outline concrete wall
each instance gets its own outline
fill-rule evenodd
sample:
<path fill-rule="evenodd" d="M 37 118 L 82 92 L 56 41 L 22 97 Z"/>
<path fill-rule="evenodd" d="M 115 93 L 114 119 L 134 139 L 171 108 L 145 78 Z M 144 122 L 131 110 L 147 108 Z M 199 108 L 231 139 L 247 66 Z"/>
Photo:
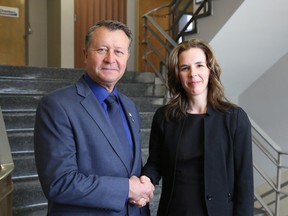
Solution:
<path fill-rule="evenodd" d="M 288 109 L 288 102 L 287 97 L 288 87 L 287 83 L 288 79 L 288 52 L 283 57 L 270 68 L 258 79 L 248 88 L 241 94 L 239 98 L 239 102 L 245 109 L 253 119 L 265 131 L 266 131 L 273 140 L 284 149 L 288 151 L 288 116 L 286 113 Z"/>

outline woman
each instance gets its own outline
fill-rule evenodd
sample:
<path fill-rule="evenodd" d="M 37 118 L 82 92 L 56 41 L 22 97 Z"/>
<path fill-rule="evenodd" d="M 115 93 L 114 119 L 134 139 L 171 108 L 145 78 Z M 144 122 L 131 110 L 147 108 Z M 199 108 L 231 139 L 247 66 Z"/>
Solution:
<path fill-rule="evenodd" d="M 162 191 L 157 215 L 182 216 L 248 216 L 253 215 L 253 171 L 252 160 L 251 127 L 247 114 L 239 107 L 226 100 L 220 79 L 221 69 L 212 50 L 208 44 L 198 39 L 191 39 L 180 44 L 174 48 L 169 57 L 168 74 L 168 83 L 171 99 L 168 104 L 158 109 L 154 116 L 151 131 L 149 149 L 149 156 L 146 164 L 143 169 L 142 174 L 148 176 L 154 184 L 158 184 L 162 176 Z"/>

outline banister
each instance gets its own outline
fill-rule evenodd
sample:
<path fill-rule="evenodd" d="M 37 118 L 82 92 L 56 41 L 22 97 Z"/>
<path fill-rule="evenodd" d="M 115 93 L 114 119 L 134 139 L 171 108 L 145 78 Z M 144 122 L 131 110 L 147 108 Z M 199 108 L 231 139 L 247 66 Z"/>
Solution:
<path fill-rule="evenodd" d="M 249 118 L 250 121 L 253 129 L 257 132 L 257 134 L 263 138 L 269 145 L 270 146 L 276 151 L 279 153 L 286 155 L 288 155 L 288 151 L 281 150 L 283 149 L 278 145 L 263 131 L 252 118 Z"/>
<path fill-rule="evenodd" d="M 253 165 L 254 168 L 259 174 L 263 179 L 266 184 L 270 185 L 271 191 L 275 193 L 275 197 L 273 201 L 274 207 L 274 213 L 270 208 L 268 204 L 264 202 L 264 200 L 261 195 L 255 192 L 254 196 L 256 199 L 269 215 L 274 216 L 280 216 L 281 196 L 288 196 L 288 192 L 284 191 L 283 188 L 284 184 L 281 182 L 283 181 L 282 172 L 283 169 L 288 169 L 287 165 L 282 164 L 283 160 L 283 156 L 288 156 L 288 152 L 283 150 L 280 146 L 269 137 L 256 123 L 253 119 L 249 117 L 251 123 L 252 131 L 252 143 L 258 147 L 258 148 L 275 166 L 276 171 L 275 182 L 266 174 L 254 160 Z M 269 195 L 269 193 L 263 196 Z"/>

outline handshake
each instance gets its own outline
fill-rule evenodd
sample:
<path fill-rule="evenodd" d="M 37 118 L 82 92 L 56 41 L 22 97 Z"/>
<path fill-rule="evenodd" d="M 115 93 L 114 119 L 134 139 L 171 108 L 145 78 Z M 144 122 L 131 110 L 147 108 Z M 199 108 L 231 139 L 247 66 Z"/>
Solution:
<path fill-rule="evenodd" d="M 129 180 L 129 202 L 132 204 L 136 205 L 140 208 L 145 206 L 153 197 L 153 193 L 155 189 L 154 185 L 151 183 L 150 179 L 146 176 L 142 176 L 139 178 L 135 176 L 132 176 Z"/>

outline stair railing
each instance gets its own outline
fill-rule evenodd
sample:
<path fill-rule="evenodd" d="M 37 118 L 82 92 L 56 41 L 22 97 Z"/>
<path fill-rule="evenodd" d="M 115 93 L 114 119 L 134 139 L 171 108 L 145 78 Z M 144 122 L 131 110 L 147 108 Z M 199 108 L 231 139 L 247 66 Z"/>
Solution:
<path fill-rule="evenodd" d="M 268 192 L 260 194 L 254 191 L 255 201 L 258 201 L 261 206 L 266 212 L 269 216 L 280 216 L 280 212 L 281 208 L 281 200 L 288 196 L 288 191 L 285 191 L 284 188 L 287 184 L 287 180 L 283 181 L 283 175 L 284 171 L 288 171 L 288 152 L 281 149 L 251 118 L 250 119 L 252 126 L 252 136 L 253 150 L 257 151 L 257 156 L 262 153 L 265 159 L 269 160 L 270 164 L 274 165 L 276 176 L 270 177 L 269 176 L 268 172 L 264 170 L 268 164 L 261 160 L 261 163 L 257 163 L 254 158 L 253 166 L 255 171 L 259 174 L 259 176 L 263 181 L 264 183 L 272 188 Z M 275 194 L 275 198 L 269 201 L 267 196 Z"/>
<path fill-rule="evenodd" d="M 154 72 L 164 85 L 168 88 L 167 81 L 167 61 L 170 51 L 176 46 L 180 39 L 183 40 L 186 35 L 197 32 L 197 19 L 204 16 L 211 14 L 211 0 L 203 0 L 196 4 L 196 1 L 192 0 L 174 0 L 167 4 L 163 5 L 148 12 L 143 16 L 144 20 L 144 39 L 142 43 L 144 46 L 144 55 L 143 57 L 145 66 L 144 70 Z M 180 28 L 180 19 L 188 15 L 191 17 L 186 21 L 184 26 Z M 189 28 L 193 22 L 192 29 Z"/>

